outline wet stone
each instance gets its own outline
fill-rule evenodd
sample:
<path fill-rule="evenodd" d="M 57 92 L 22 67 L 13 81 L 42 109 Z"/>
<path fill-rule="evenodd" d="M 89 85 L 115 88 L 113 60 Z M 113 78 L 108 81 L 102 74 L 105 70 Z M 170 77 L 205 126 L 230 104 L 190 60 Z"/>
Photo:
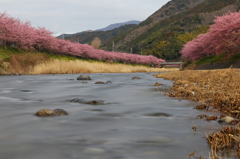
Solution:
<path fill-rule="evenodd" d="M 105 84 L 105 83 L 101 81 L 98 81 L 94 84 Z"/>
<path fill-rule="evenodd" d="M 159 112 L 157 113 L 153 113 L 145 114 L 145 116 L 159 117 L 168 117 L 172 116 L 166 113 Z"/>
<path fill-rule="evenodd" d="M 86 81 L 81 82 L 85 84 L 89 82 Z"/>
<path fill-rule="evenodd" d="M 133 80 L 138 79 L 142 79 L 138 77 L 134 77 L 132 78 Z"/>
<path fill-rule="evenodd" d="M 224 122 L 229 123 L 233 121 L 234 119 L 232 117 L 226 116 L 221 118 L 217 121 L 221 123 Z"/>
<path fill-rule="evenodd" d="M 36 116 L 54 116 L 55 114 L 56 113 L 52 110 L 48 109 L 42 109 L 35 113 Z"/>
<path fill-rule="evenodd" d="M 84 103 L 85 101 L 81 99 L 77 98 L 73 98 L 75 99 L 70 100 L 70 102 L 77 103 Z"/>
<path fill-rule="evenodd" d="M 113 83 L 111 81 L 107 81 L 106 84 L 108 84 Z"/>
<path fill-rule="evenodd" d="M 97 112 L 102 112 L 104 110 L 100 109 L 93 109 L 90 111 Z"/>
<path fill-rule="evenodd" d="M 68 115 L 68 114 L 65 110 L 61 109 L 56 109 L 52 110 L 48 109 L 42 109 L 35 113 L 36 116 L 55 116 Z"/>
<path fill-rule="evenodd" d="M 104 102 L 102 101 L 97 100 L 93 100 L 91 101 L 85 102 L 85 104 L 96 105 L 104 105 Z"/>
<path fill-rule="evenodd" d="M 81 75 L 76 79 L 79 80 L 91 80 L 91 78 L 87 75 Z"/>
<path fill-rule="evenodd" d="M 76 98 L 73 99 L 69 101 L 75 103 L 89 104 L 92 105 L 104 105 L 105 104 L 104 101 L 98 100 L 93 100 L 87 101 L 82 99 Z"/>
<path fill-rule="evenodd" d="M 65 110 L 61 109 L 54 109 L 55 115 L 61 116 L 62 115 L 68 115 L 68 114 Z"/>
<path fill-rule="evenodd" d="M 29 93 L 33 91 L 29 90 L 19 90 L 20 92 L 24 92 Z"/>

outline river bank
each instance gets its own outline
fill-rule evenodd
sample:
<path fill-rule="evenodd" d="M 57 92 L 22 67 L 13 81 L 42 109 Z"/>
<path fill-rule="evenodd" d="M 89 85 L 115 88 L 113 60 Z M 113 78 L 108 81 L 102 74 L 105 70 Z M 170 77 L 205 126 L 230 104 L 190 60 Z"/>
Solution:
<path fill-rule="evenodd" d="M 87 73 L 124 73 L 145 72 L 159 72 L 174 71 L 178 71 L 180 68 L 157 68 L 144 65 L 136 65 L 111 62 L 106 61 L 106 62 L 86 60 L 76 59 L 50 59 L 42 54 L 25 54 L 21 56 L 17 55 L 11 57 L 9 62 L 5 62 L 0 60 L 0 75 L 17 74 L 64 74 Z"/>
<path fill-rule="evenodd" d="M 220 113 L 225 116 L 230 116 L 235 118 L 235 124 L 239 124 L 240 112 L 240 92 L 239 94 L 240 84 L 239 80 L 240 78 L 240 69 L 220 69 L 218 70 L 189 70 L 176 72 L 172 73 L 172 72 L 160 74 L 155 75 L 156 77 L 174 81 L 171 89 L 167 92 L 169 97 L 174 97 L 180 100 L 185 99 L 195 101 L 200 103 L 200 105 L 194 108 L 210 111 L 216 111 Z M 237 145 L 234 149 L 234 151 L 239 152 L 239 127 L 231 126 L 229 127 L 223 127 L 222 134 L 218 132 L 212 134 L 208 134 L 207 137 L 209 143 L 212 148 L 214 148 L 214 154 L 219 150 L 224 150 L 235 147 L 232 145 Z M 222 136 L 220 140 L 219 138 L 220 134 Z M 221 117 L 217 117 L 214 119 L 218 119 Z M 229 140 L 227 142 L 222 140 Z M 221 142 L 215 142 L 219 140 Z M 218 138 L 215 140 L 216 136 Z"/>

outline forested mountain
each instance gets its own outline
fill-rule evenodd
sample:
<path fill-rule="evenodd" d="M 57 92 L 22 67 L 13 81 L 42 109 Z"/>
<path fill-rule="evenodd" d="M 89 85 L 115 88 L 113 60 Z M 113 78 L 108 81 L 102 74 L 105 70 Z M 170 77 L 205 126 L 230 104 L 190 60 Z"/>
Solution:
<path fill-rule="evenodd" d="M 213 23 L 214 16 L 219 16 L 224 14 L 229 11 L 234 12 L 239 10 L 240 4 L 239 0 L 172 0 L 166 4 L 138 25 L 110 39 L 104 43 L 101 48 L 105 50 L 112 50 L 112 45 L 114 41 L 115 51 L 126 52 L 130 52 L 138 54 L 152 55 L 171 61 L 175 61 L 179 60 L 180 55 L 180 51 L 185 43 L 195 38 L 199 34 L 207 32 L 209 25 Z"/>
<path fill-rule="evenodd" d="M 117 35 L 121 34 L 137 25 L 138 24 L 126 24 L 112 30 L 102 31 L 86 31 L 74 34 L 64 34 L 64 39 L 69 40 L 72 42 L 78 42 L 82 44 L 88 43 L 89 45 L 94 39 L 94 38 L 98 37 L 101 41 L 101 43 L 103 43 Z M 63 35 L 61 35 L 56 38 L 63 38 Z"/>

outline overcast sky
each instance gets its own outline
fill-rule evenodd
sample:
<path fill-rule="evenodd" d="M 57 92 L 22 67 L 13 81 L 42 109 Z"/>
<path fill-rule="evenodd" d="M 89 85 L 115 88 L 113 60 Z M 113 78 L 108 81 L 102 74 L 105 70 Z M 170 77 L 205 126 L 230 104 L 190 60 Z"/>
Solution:
<path fill-rule="evenodd" d="M 135 20 L 142 21 L 152 14 L 160 8 L 170 0 L 0 0 L 0 11 L 1 13 L 5 11 L 9 15 L 20 19 L 24 21 L 30 21 L 33 27 L 44 27 L 48 29 L 56 34 L 65 33 L 74 33 L 83 31 L 88 30 L 94 30 L 103 28 L 111 24 L 116 23 L 126 22 L 131 20 Z"/>

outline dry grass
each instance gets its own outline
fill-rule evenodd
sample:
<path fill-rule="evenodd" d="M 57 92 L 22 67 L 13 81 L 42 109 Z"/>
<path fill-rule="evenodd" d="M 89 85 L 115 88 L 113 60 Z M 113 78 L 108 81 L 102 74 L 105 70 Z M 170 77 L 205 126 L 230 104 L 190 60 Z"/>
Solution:
<path fill-rule="evenodd" d="M 171 73 L 158 74 L 157 77 L 175 81 L 172 88 L 170 90 L 168 95 L 172 97 L 183 98 L 199 102 L 208 109 L 211 109 L 223 112 L 227 115 L 235 117 L 240 119 L 240 80 L 239 82 L 240 76 L 240 69 L 224 69 L 222 70 L 204 70 L 182 71 Z"/>
<path fill-rule="evenodd" d="M 135 66 L 120 64 L 103 63 L 95 62 L 90 62 L 78 60 L 68 61 L 56 59 L 48 61 L 47 62 L 36 65 L 33 69 L 31 73 L 32 74 L 62 74 L 83 73 L 122 73 L 143 72 L 156 72 L 173 71 L 177 71 L 180 70 L 176 68 L 170 69 L 159 68 L 155 68 L 140 66 Z"/>
<path fill-rule="evenodd" d="M 17 54 L 13 55 L 10 57 L 9 62 L 1 62 L 3 68 L 9 73 L 13 73 L 13 74 L 17 73 L 24 74 L 28 74 L 32 69 L 35 65 L 42 63 L 45 61 L 49 60 L 49 57 L 46 55 L 39 53 L 26 53 L 24 54 Z"/>

